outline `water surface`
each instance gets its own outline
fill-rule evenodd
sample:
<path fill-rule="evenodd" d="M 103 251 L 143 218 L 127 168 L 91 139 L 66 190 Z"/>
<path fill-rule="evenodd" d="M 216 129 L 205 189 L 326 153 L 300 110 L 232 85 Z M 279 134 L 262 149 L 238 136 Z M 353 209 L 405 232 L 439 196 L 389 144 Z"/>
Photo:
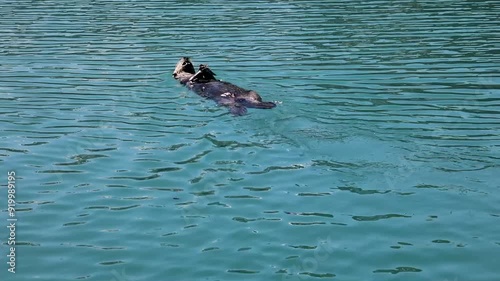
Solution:
<path fill-rule="evenodd" d="M 272 280 L 494 280 L 500 275 L 497 262 L 500 257 L 499 183 L 500 150 L 499 5 L 494 1 L 72 1 L 2 1 L 0 56 L 0 148 L 1 174 L 16 170 L 18 199 L 17 274 L 7 273 L 6 257 L 7 245 L 1 245 L 2 276 L 8 280 Z M 178 85 L 170 76 L 178 58 L 190 55 L 195 63 L 208 63 L 219 78 L 259 92 L 265 99 L 279 103 L 274 110 L 249 109 L 249 115 L 238 117 Z M 7 192 L 5 175 L 0 190 Z"/>

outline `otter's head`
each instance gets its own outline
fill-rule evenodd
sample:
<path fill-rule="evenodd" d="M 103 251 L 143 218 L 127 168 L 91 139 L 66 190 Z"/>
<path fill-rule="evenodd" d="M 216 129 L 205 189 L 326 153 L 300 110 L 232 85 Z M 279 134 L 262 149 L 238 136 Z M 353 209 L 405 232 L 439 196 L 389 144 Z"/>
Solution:
<path fill-rule="evenodd" d="M 177 64 L 172 74 L 172 76 L 176 79 L 178 79 L 178 76 L 181 74 L 195 74 L 195 70 L 193 65 L 188 57 L 182 57 Z"/>
<path fill-rule="evenodd" d="M 216 77 L 215 79 L 216 74 L 207 66 L 209 65 L 200 64 L 198 72 L 191 77 L 190 80 L 190 81 L 194 82 L 203 83 L 213 81 L 217 81 Z"/>

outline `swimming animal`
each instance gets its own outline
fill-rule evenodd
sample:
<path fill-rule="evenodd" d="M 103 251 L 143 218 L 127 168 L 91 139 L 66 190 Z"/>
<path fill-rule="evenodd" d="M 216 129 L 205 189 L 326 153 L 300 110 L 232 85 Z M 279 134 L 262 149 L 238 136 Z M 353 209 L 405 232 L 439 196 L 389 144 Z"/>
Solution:
<path fill-rule="evenodd" d="M 217 104 L 229 107 L 231 114 L 241 116 L 248 112 L 246 107 L 266 109 L 274 108 L 276 104 L 272 102 L 264 102 L 258 93 L 254 91 L 245 89 L 228 82 L 222 81 L 215 78 L 216 75 L 207 65 L 201 64 L 196 73 L 192 63 L 188 57 L 184 57 L 179 60 L 173 73 L 174 78 L 194 92 L 203 97 L 211 99 L 217 102 Z"/>
<path fill-rule="evenodd" d="M 192 63 L 188 57 L 182 57 L 178 62 L 173 72 L 172 76 L 182 84 L 185 85 L 189 80 L 196 72 L 194 67 Z"/>

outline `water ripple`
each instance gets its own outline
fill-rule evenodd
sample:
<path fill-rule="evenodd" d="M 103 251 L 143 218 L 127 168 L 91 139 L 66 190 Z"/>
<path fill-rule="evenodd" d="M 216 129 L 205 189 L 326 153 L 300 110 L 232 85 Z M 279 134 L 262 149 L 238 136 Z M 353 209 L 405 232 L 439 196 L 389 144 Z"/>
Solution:
<path fill-rule="evenodd" d="M 0 160 L 3 168 L 16 171 L 23 227 L 19 229 L 19 274 L 20 279 L 159 280 L 168 276 L 173 280 L 231 280 L 238 276 L 253 280 L 294 279 L 375 279 L 396 274 L 407 279 L 446 280 L 495 280 L 498 275 L 498 179 L 500 152 L 500 92 L 498 44 L 498 1 L 303 1 L 110 1 L 76 1 L 62 5 L 59 1 L 7 0 L 2 2 L 0 54 Z M 172 69 L 180 56 L 191 56 L 196 64 L 208 63 L 221 79 L 261 93 L 262 97 L 279 105 L 272 110 L 251 109 L 247 116 L 235 118 L 226 109 L 187 90 L 171 78 Z M 54 272 L 54 263 L 67 270 Z"/>

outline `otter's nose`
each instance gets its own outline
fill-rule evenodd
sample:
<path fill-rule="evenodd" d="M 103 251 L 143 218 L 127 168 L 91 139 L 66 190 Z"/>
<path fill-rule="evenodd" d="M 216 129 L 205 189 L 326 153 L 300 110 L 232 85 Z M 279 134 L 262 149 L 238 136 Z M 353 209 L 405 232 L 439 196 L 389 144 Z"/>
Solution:
<path fill-rule="evenodd" d="M 177 77 L 177 73 L 173 73 L 172 75 L 175 79 Z"/>

